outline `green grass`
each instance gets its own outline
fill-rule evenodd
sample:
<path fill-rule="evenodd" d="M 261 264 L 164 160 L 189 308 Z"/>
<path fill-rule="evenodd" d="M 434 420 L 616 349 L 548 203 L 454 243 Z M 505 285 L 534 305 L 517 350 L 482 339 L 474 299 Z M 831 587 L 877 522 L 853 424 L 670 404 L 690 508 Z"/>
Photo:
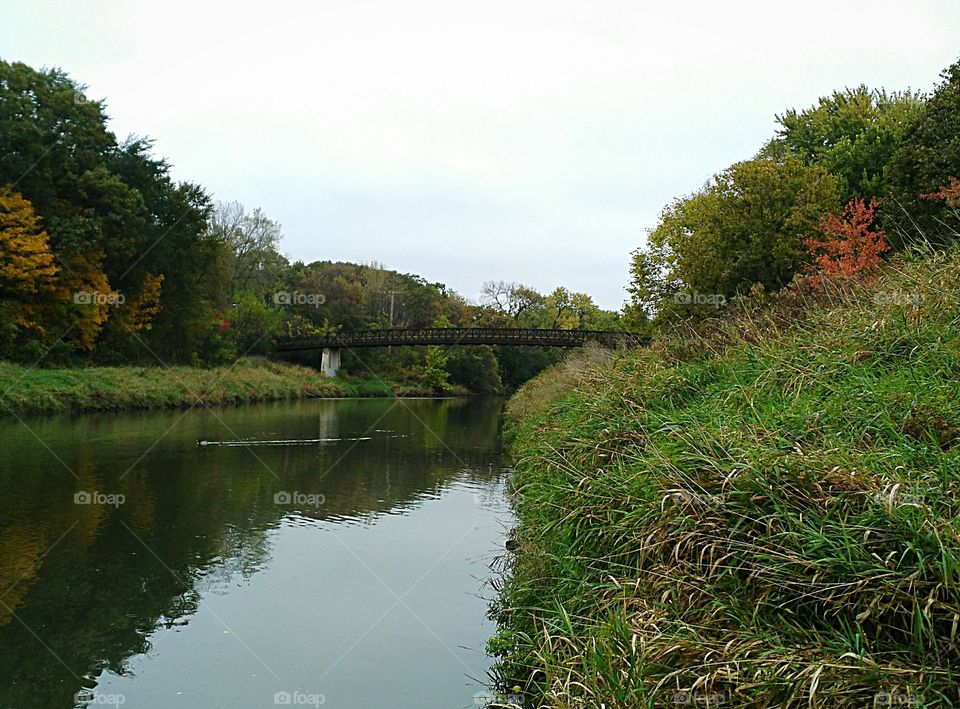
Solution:
<path fill-rule="evenodd" d="M 0 362 L 0 415 L 93 411 L 110 411 L 250 403 L 260 401 L 314 397 L 393 396 L 393 391 L 387 383 L 351 378 L 328 379 L 315 370 L 299 366 L 250 358 L 229 366 L 207 369 L 188 367 L 102 367 L 55 369 L 31 368 Z"/>
<path fill-rule="evenodd" d="M 957 706 L 960 645 L 960 257 L 953 255 L 899 262 L 871 284 L 851 284 L 818 294 L 799 286 L 767 303 L 740 302 L 725 319 L 665 337 L 647 349 L 607 355 L 593 352 L 548 371 L 524 387 L 509 403 L 507 428 L 516 462 L 512 485 L 518 516 L 517 549 L 493 612 L 502 628 L 489 647 L 501 656 L 498 671 L 504 688 L 521 687 L 531 707 L 618 707 L 674 706 L 674 692 L 690 691 L 694 706 L 705 706 L 709 696 L 728 706 L 883 706 L 888 692 L 900 706 Z"/>

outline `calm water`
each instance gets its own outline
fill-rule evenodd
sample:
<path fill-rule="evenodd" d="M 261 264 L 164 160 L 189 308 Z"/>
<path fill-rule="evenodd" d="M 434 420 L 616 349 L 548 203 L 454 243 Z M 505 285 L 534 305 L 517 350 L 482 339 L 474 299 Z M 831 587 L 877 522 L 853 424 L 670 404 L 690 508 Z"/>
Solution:
<path fill-rule="evenodd" d="M 510 518 L 499 451 L 498 400 L 345 400 L 271 404 L 239 409 L 47 418 L 0 420 L 0 707 L 18 709 L 111 706 L 153 708 L 317 706 L 350 709 L 474 707 L 491 663 L 483 648 L 494 627 L 485 617 L 491 561 L 501 553 Z"/>

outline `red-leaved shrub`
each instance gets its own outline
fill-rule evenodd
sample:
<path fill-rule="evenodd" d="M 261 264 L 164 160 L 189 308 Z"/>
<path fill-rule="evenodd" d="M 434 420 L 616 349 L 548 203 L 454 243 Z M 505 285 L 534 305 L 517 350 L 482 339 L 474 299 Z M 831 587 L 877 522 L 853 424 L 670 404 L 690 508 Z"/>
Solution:
<path fill-rule="evenodd" d="M 941 187 L 938 192 L 927 194 L 922 194 L 921 198 L 932 201 L 944 201 L 948 207 L 955 208 L 960 207 L 960 179 L 954 177 L 950 177 L 949 185 Z"/>
<path fill-rule="evenodd" d="M 822 217 L 817 228 L 818 236 L 804 240 L 814 259 L 813 266 L 816 274 L 811 278 L 814 286 L 822 279 L 826 279 L 864 275 L 878 268 L 883 260 L 881 255 L 890 248 L 883 230 L 874 228 L 876 201 L 872 200 L 868 203 L 859 198 L 850 201 L 839 214 L 827 214 Z"/>

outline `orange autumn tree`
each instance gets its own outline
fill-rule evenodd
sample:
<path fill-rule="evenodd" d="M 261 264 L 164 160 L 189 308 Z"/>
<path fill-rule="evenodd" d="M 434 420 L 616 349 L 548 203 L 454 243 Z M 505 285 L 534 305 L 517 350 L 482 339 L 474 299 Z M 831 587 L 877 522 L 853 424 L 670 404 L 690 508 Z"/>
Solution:
<path fill-rule="evenodd" d="M 57 281 L 56 299 L 61 305 L 57 312 L 65 311 L 66 315 L 58 319 L 63 321 L 65 335 L 63 339 L 77 349 L 88 351 L 93 350 L 103 327 L 115 307 L 114 303 L 120 294 L 112 289 L 102 268 L 103 255 L 100 251 L 61 257 L 62 268 Z"/>
<path fill-rule="evenodd" d="M 58 270 L 54 263 L 54 257 L 49 247 L 49 238 L 30 202 L 8 185 L 0 189 L 0 304 L 0 329 L 0 345 L 5 352 L 14 346 L 14 342 L 24 330 L 42 334 L 44 330 L 38 316 L 38 303 L 53 290 L 55 277 Z"/>
<path fill-rule="evenodd" d="M 131 301 L 127 310 L 130 326 L 135 332 L 144 332 L 152 329 L 153 319 L 161 309 L 160 300 L 161 286 L 164 279 L 164 274 L 154 275 L 148 272 L 144 274 L 139 296 Z"/>
<path fill-rule="evenodd" d="M 40 224 L 40 219 L 33 210 L 32 204 L 19 193 L 10 191 L 10 186 L 0 189 L 0 295 L 6 298 L 29 298 L 49 288 L 57 269 L 49 245 L 49 237 Z"/>
<path fill-rule="evenodd" d="M 876 203 L 874 199 L 868 203 L 861 199 L 855 199 L 846 204 L 840 214 L 827 214 L 822 217 L 816 229 L 818 236 L 804 240 L 813 258 L 813 266 L 818 275 L 813 277 L 814 286 L 824 278 L 854 277 L 866 274 L 878 268 L 883 260 L 881 255 L 890 248 L 883 230 L 874 228 Z"/>

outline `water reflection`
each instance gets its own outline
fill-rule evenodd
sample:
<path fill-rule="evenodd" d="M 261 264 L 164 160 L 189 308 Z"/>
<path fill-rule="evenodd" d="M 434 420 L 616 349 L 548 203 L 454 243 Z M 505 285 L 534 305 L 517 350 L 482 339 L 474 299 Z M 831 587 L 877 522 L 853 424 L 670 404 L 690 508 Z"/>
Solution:
<path fill-rule="evenodd" d="M 77 692 L 89 687 L 103 701 L 113 693 L 130 706 L 272 706 L 276 692 L 324 694 L 325 706 L 468 706 L 477 686 L 464 679 L 469 674 L 481 678 L 488 663 L 481 650 L 488 631 L 479 592 L 485 563 L 501 543 L 506 511 L 502 500 L 498 401 L 344 401 L 286 403 L 228 410 L 48 418 L 0 422 L 4 454 L 0 463 L 0 707 L 73 707 Z M 388 675 L 370 682 L 371 662 Z"/>

